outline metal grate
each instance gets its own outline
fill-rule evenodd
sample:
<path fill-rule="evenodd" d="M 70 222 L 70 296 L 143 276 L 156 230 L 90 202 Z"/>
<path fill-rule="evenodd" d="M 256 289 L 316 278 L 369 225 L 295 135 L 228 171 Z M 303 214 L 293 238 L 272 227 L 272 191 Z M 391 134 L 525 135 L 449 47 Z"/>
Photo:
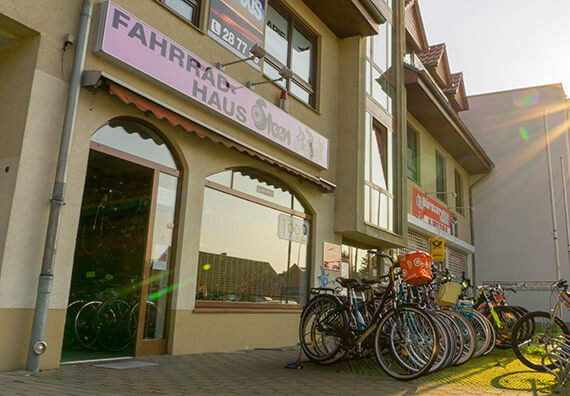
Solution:
<path fill-rule="evenodd" d="M 399 255 L 410 251 L 421 250 L 429 253 L 429 241 L 427 238 L 416 232 L 409 230 L 408 233 L 408 248 L 401 248 L 397 249 L 397 254 Z"/>
<path fill-rule="evenodd" d="M 466 276 L 470 276 L 467 272 L 468 268 L 467 267 L 467 255 L 464 254 L 452 249 L 448 248 L 446 252 L 447 254 L 447 267 L 452 274 L 456 277 L 455 281 L 459 282 L 461 280 L 463 272 L 465 272 Z"/>

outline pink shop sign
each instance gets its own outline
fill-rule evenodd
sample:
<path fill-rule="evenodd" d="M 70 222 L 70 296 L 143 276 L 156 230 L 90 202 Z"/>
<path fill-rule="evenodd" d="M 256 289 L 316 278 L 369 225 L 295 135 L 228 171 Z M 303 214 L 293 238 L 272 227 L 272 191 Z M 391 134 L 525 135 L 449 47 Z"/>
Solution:
<path fill-rule="evenodd" d="M 238 124 L 247 130 L 265 138 L 324 169 L 328 169 L 328 139 L 318 133 L 209 64 L 186 49 L 111 2 L 101 2 L 93 51 L 119 63 L 170 88 L 196 103 Z"/>

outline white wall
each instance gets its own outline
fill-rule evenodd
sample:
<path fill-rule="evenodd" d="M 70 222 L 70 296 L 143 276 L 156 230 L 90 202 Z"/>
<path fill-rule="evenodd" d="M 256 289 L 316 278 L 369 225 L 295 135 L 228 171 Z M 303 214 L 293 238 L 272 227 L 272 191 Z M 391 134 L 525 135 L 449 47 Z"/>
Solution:
<path fill-rule="evenodd" d="M 469 97 L 470 110 L 460 114 L 463 120 L 495 164 L 495 168 L 472 187 L 473 203 L 476 213 L 474 217 L 475 268 L 476 278 L 479 285 L 483 281 L 555 280 L 556 276 L 551 216 L 543 110 L 547 108 L 550 131 L 551 153 L 559 241 L 561 276 L 569 278 L 569 267 L 560 157 L 566 160 L 566 175 L 568 175 L 568 137 L 566 119 L 565 95 L 561 85 L 551 85 Z M 548 309 L 548 293 L 524 292 L 512 296 L 511 301 L 533 308 Z"/>

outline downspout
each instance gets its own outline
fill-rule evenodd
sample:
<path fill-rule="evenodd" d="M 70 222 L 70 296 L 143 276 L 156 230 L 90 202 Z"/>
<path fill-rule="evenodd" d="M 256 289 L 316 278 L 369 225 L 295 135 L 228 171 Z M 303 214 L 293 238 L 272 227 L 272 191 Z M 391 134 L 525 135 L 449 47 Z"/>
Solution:
<path fill-rule="evenodd" d="M 473 193 L 473 189 L 475 186 L 477 184 L 487 177 L 490 174 L 485 174 L 476 181 L 469 186 L 469 199 L 470 223 L 471 239 L 471 243 L 474 247 L 475 245 L 474 220 L 473 214 L 474 212 Z M 472 282 L 472 286 L 474 289 L 477 284 L 476 279 L 476 254 L 477 250 L 475 246 L 475 251 L 472 255 L 472 273 L 473 277 Z"/>
<path fill-rule="evenodd" d="M 404 239 L 405 246 L 408 246 L 407 199 L 407 163 L 406 159 L 407 151 L 407 94 L 404 75 L 404 58 L 406 50 L 405 4 L 403 0 L 397 0 L 394 8 L 395 16 L 395 41 L 393 50 L 394 54 L 393 67 L 396 68 L 395 78 L 396 88 L 396 127 L 398 159 L 398 184 L 397 191 L 399 199 L 399 205 L 398 213 L 400 229 L 399 230 Z"/>
<path fill-rule="evenodd" d="M 65 203 L 64 199 L 65 187 L 69 156 L 71 150 L 72 134 L 79 96 L 81 75 L 85 57 L 92 12 L 93 0 L 84 0 L 80 14 L 80 20 L 77 44 L 72 70 L 68 96 L 57 163 L 56 173 L 50 207 L 50 211 L 38 287 L 26 369 L 31 372 L 38 372 L 40 368 L 40 358 L 47 348 L 47 343 L 43 340 L 48 313 L 50 296 L 53 284 L 55 255 L 62 208 Z"/>

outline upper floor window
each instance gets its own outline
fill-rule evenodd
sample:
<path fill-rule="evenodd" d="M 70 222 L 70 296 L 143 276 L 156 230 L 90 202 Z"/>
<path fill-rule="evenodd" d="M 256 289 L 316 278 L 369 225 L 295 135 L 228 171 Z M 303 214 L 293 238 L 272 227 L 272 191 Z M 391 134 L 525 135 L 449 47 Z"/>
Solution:
<path fill-rule="evenodd" d="M 284 67 L 288 67 L 293 73 L 291 80 L 281 81 L 277 83 L 302 101 L 314 107 L 315 103 L 316 39 L 316 35 L 310 31 L 293 15 L 278 4 L 272 2 L 267 7 L 267 23 L 265 35 L 265 48 L 267 52 L 264 64 L 264 73 L 271 79 L 280 78 L 279 71 Z"/>
<path fill-rule="evenodd" d="M 436 183 L 437 198 L 444 202 L 447 202 L 447 195 L 443 192 L 446 192 L 446 182 L 445 173 L 446 175 L 445 166 L 445 159 L 440 153 L 436 152 L 435 159 Z"/>
<path fill-rule="evenodd" d="M 416 183 L 418 183 L 419 178 L 418 176 L 419 172 L 418 167 L 418 150 L 417 133 L 408 126 L 407 131 L 407 175 L 410 179 Z"/>
<path fill-rule="evenodd" d="M 392 131 L 388 130 L 385 126 L 374 120 L 370 114 L 366 113 L 365 159 L 365 184 L 364 221 L 372 225 L 392 231 L 394 231 L 396 211 L 395 210 L 396 198 L 394 194 L 395 186 L 395 179 L 394 175 L 395 169 L 394 165 L 396 157 L 396 140 Z"/>
<path fill-rule="evenodd" d="M 458 214 L 464 215 L 464 209 L 463 186 L 463 179 L 461 174 L 456 170 L 455 171 L 455 180 L 456 206 L 456 210 Z"/>
<path fill-rule="evenodd" d="M 188 22 L 196 26 L 198 26 L 200 3 L 201 0 L 157 0 L 173 11 Z"/>
<path fill-rule="evenodd" d="M 379 34 L 367 38 L 367 85 L 366 90 L 378 104 L 390 112 L 392 111 L 392 102 L 395 94 L 395 90 L 393 78 L 393 72 L 391 75 L 392 55 L 392 44 L 393 34 L 391 25 L 386 23 L 379 26 Z"/>

